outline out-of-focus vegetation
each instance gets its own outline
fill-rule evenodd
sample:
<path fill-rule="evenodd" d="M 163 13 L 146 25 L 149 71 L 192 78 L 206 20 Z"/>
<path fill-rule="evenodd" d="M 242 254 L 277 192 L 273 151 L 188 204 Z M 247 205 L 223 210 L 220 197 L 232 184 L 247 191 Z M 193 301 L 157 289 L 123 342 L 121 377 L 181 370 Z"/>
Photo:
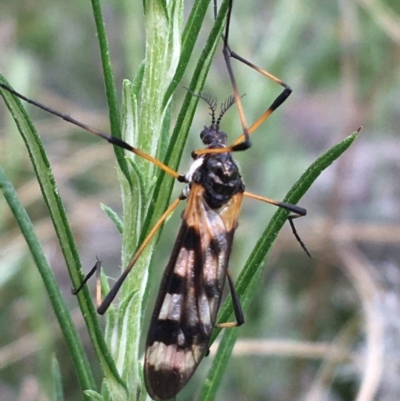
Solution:
<path fill-rule="evenodd" d="M 399 1 L 355 0 L 320 2 L 301 0 L 235 0 L 230 45 L 239 54 L 283 79 L 295 90 L 290 99 L 253 135 L 253 149 L 238 155 L 248 190 L 280 200 L 308 165 L 323 151 L 362 125 L 361 135 L 351 149 L 322 175 L 300 204 L 308 209 L 308 216 L 295 222 L 299 233 L 313 255 L 310 261 L 301 249 L 288 228 L 282 232 L 270 255 L 258 292 L 247 318 L 217 398 L 229 400 L 395 400 L 400 392 L 398 374 L 400 367 L 400 266 L 399 141 L 400 105 L 400 5 Z M 97 43 L 89 1 L 56 2 L 45 0 L 30 2 L 2 0 L 0 7 L 0 70 L 19 91 L 100 129 L 109 130 Z M 47 400 L 51 390 L 49 376 L 52 352 L 60 360 L 66 400 L 80 399 L 68 356 L 41 283 L 22 238 L 4 201 L 0 200 L 0 328 L 0 399 Z M 116 229 L 100 208 L 100 202 L 121 210 L 113 150 L 106 144 L 54 118 L 29 108 L 50 158 L 85 265 L 91 268 L 96 254 L 103 260 L 109 276 L 118 276 L 120 240 Z M 0 164 L 6 169 L 33 221 L 71 309 L 77 307 L 73 295 L 69 295 L 70 283 L 28 159 L 8 113 L 0 105 Z M 142 2 L 106 1 L 103 6 L 118 89 L 124 77 L 132 78 L 144 55 Z M 274 208 L 248 199 L 243 208 L 231 263 L 235 276 L 272 214 Z M 268 107 L 281 88 L 245 66 L 234 64 L 249 123 Z M 213 91 L 222 102 L 231 92 L 223 60 L 219 51 L 204 89 Z M 179 221 L 179 211 L 166 226 L 156 254 L 155 268 L 161 270 L 165 265 Z M 208 121 L 208 110 L 200 103 L 180 172 L 188 167 L 190 150 L 200 147 L 198 133 Z M 178 400 L 192 399 L 210 362 L 206 359 Z M 240 133 L 238 119 L 232 110 L 223 121 L 223 128 L 232 138 Z M 74 315 L 84 341 L 88 341 L 78 310 Z M 177 109 L 186 93 L 179 88 L 173 102 Z M 212 8 L 202 33 L 206 36 L 212 25 Z M 159 276 L 154 274 L 153 293 L 158 287 Z M 184 78 L 181 84 L 187 86 L 190 76 Z"/>

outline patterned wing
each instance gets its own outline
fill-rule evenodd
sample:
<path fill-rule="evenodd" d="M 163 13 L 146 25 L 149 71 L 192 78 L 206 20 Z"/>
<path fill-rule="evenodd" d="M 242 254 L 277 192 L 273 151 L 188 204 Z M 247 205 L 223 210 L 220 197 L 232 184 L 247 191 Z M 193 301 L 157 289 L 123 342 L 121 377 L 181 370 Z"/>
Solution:
<path fill-rule="evenodd" d="M 165 270 L 146 342 L 145 367 L 145 379 L 147 389 L 151 397 L 157 400 L 165 400 L 175 396 L 190 378 L 208 349 L 208 344 L 215 322 L 225 281 L 226 273 L 234 232 L 237 226 L 237 216 L 239 212 L 243 195 L 242 193 L 233 196 L 230 202 L 218 210 L 211 209 L 203 199 L 203 187 L 197 184 L 193 184 L 187 201 L 187 205 L 182 217 L 183 221 L 169 262 Z"/>

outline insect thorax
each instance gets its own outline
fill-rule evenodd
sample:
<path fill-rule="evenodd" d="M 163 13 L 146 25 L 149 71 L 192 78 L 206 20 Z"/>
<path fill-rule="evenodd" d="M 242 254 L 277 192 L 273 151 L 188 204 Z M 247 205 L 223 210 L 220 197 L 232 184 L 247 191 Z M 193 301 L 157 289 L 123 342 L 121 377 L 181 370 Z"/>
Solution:
<path fill-rule="evenodd" d="M 232 157 L 230 153 L 217 153 L 213 154 L 207 154 L 201 157 L 204 159 L 200 166 L 193 172 L 192 178 L 192 182 L 201 184 L 205 190 L 204 197 L 209 206 L 213 209 L 219 209 L 233 197 L 236 193 L 244 191 L 244 184 L 241 177 L 238 166 Z"/>

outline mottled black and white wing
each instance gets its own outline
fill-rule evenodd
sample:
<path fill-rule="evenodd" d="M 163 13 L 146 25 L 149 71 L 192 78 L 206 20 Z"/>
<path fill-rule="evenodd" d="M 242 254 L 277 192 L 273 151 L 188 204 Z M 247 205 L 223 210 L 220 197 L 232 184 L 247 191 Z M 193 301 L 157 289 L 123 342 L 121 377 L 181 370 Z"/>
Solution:
<path fill-rule="evenodd" d="M 152 318 L 146 342 L 145 367 L 144 367 L 146 387 L 151 397 L 157 400 L 164 400 L 174 397 L 188 381 L 208 349 L 209 340 L 214 327 L 224 285 L 233 236 L 237 223 L 237 217 L 240 210 L 243 193 L 237 193 L 222 209 L 212 210 L 203 199 L 204 187 L 193 183 L 185 210 L 182 217 L 183 221 L 169 262 L 165 270 Z"/>

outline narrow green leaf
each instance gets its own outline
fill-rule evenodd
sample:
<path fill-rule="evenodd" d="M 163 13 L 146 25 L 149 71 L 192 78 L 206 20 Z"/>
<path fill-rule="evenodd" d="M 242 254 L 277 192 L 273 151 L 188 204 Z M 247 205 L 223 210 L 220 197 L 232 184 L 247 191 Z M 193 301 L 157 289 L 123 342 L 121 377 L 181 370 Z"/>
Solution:
<path fill-rule="evenodd" d="M 168 103 L 177 86 L 181 80 L 189 62 L 202 25 L 211 0 L 197 0 L 193 6 L 182 35 L 182 50 L 180 56 L 179 63 L 174 76 L 166 92 L 164 99 L 164 106 Z"/>
<path fill-rule="evenodd" d="M 104 400 L 103 396 L 95 391 L 91 390 L 87 390 L 86 392 L 85 390 L 85 396 L 86 394 L 89 398 L 90 396 L 90 400 L 99 401 L 104 401 Z"/>
<path fill-rule="evenodd" d="M 54 396 L 55 396 L 54 400 L 57 401 L 64 401 L 64 398 L 62 386 L 62 380 L 61 376 L 60 367 L 57 358 L 53 355 L 52 362 L 52 375 L 54 386 Z"/>
<path fill-rule="evenodd" d="M 84 349 L 74 325 L 67 307 L 64 302 L 57 282 L 44 254 L 44 252 L 35 233 L 30 219 L 26 211 L 21 204 L 13 186 L 8 180 L 2 168 L 0 166 L 0 188 L 18 224 L 30 250 L 44 284 L 54 311 L 62 331 L 74 364 L 82 391 L 95 388 L 95 383 Z"/>
<path fill-rule="evenodd" d="M 105 26 L 105 22 L 102 13 L 100 2 L 99 0 L 91 0 L 91 1 L 99 45 L 102 64 L 106 95 L 109 112 L 109 116 L 112 135 L 121 139 L 121 126 L 118 103 L 116 94 L 116 90 L 113 71 Z M 114 150 L 117 160 L 119 166 L 128 181 L 130 180 L 129 171 L 127 167 L 123 149 L 114 146 Z"/>
<path fill-rule="evenodd" d="M 156 0 L 145 2 L 145 7 L 146 53 L 144 61 L 133 85 L 124 82 L 124 117 L 128 120 L 124 124 L 124 139 L 146 153 L 156 158 L 163 150 L 163 143 L 168 135 L 171 106 L 163 104 L 164 96 L 177 67 L 181 47 L 180 36 L 181 23 L 183 18 L 183 1 L 163 2 Z M 140 382 L 140 343 L 149 273 L 148 269 L 154 247 L 153 240 L 142 253 L 140 258 L 122 286 L 120 293 L 121 304 L 117 309 L 118 319 L 114 320 L 113 335 L 118 338 L 118 343 L 111 344 L 113 354 L 118 364 L 118 368 L 127 385 L 130 397 L 134 398 L 143 386 Z M 129 160 L 128 166 L 131 176 L 129 183 L 121 179 L 124 221 L 122 253 L 122 269 L 127 266 L 139 243 L 139 236 L 143 227 L 143 220 L 151 202 L 151 194 L 156 182 L 158 170 L 153 164 L 139 157 L 126 155 Z"/>
<path fill-rule="evenodd" d="M 120 234 L 123 234 L 123 223 L 121 219 L 118 214 L 109 207 L 104 204 L 100 203 L 102 204 L 100 205 L 102 209 L 113 222 L 117 228 Z"/>

